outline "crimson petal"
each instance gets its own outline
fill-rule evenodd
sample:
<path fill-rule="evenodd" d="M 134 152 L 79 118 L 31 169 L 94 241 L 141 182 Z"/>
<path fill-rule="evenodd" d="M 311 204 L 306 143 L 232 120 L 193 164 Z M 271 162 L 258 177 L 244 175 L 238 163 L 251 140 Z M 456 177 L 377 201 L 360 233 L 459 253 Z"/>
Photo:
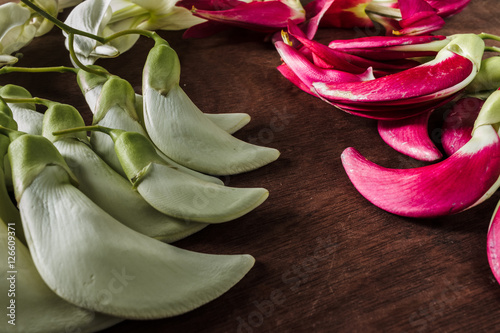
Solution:
<path fill-rule="evenodd" d="M 464 210 L 477 203 L 483 196 L 496 182 L 500 174 L 500 141 L 496 132 L 492 126 L 486 125 L 476 129 L 474 136 L 469 142 L 449 158 L 435 164 L 413 169 L 391 169 L 383 167 L 369 161 L 353 148 L 347 148 L 342 155 L 342 162 L 350 179 L 358 191 L 371 202 L 382 209 L 397 215 L 420 218 L 427 218 L 453 214 Z"/>

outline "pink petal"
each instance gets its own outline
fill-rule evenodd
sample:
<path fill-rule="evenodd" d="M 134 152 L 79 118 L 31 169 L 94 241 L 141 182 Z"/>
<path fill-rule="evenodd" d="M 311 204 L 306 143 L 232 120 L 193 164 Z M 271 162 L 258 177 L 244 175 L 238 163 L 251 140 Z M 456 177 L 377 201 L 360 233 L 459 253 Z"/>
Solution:
<path fill-rule="evenodd" d="M 284 42 L 278 41 L 275 46 L 282 59 L 295 74 L 310 90 L 313 82 L 360 82 L 364 79 L 363 74 L 357 75 L 332 69 L 323 69 L 319 68 L 310 62 L 303 54 Z"/>
<path fill-rule="evenodd" d="M 418 160 L 427 161 L 434 161 L 439 159 L 443 156 L 436 147 L 428 135 L 428 122 L 431 112 L 426 112 L 416 116 L 399 120 L 388 121 L 378 120 L 378 131 L 382 139 L 390 146 L 397 151 Z"/>
<path fill-rule="evenodd" d="M 194 15 L 208 20 L 262 32 L 273 32 L 279 29 L 286 27 L 289 19 L 299 23 L 305 21 L 305 14 L 286 5 L 287 4 L 277 1 L 255 1 L 248 3 L 243 3 L 231 9 L 215 11 L 193 9 Z"/>
<path fill-rule="evenodd" d="M 364 108 L 360 107 L 354 107 L 351 105 L 346 105 L 339 103 L 333 103 L 323 99 L 326 102 L 348 113 L 362 117 L 380 120 L 397 120 L 412 117 L 429 111 L 429 110 L 437 108 L 447 103 L 455 97 L 453 96 L 449 96 L 445 98 L 433 100 L 429 102 L 410 107 L 405 106 L 389 107 L 378 107 L 376 110 L 375 107 Z"/>
<path fill-rule="evenodd" d="M 329 47 L 339 49 L 369 49 L 385 47 L 398 46 L 412 45 L 419 44 L 424 44 L 432 42 L 438 40 L 442 40 L 446 39 L 446 36 L 441 36 L 407 36 L 397 37 L 381 36 L 365 37 L 353 39 L 343 40 L 334 40 L 329 43 Z"/>
<path fill-rule="evenodd" d="M 500 141 L 496 132 L 491 126 L 482 126 L 476 130 L 475 135 L 467 144 L 450 157 L 436 164 L 412 169 L 393 169 L 385 168 L 367 160 L 353 148 L 347 148 L 342 155 L 342 161 L 345 169 L 350 179 L 358 191 L 373 204 L 391 213 L 403 216 L 422 218 L 435 217 L 456 213 L 468 208 L 475 203 L 495 184 L 500 174 Z"/>
<path fill-rule="evenodd" d="M 454 15 L 460 12 L 469 4 L 470 0 L 426 0 L 426 2 L 430 4 L 433 8 L 437 10 L 438 15 L 444 18 Z"/>
<path fill-rule="evenodd" d="M 500 244 L 498 243 L 500 239 L 500 212 L 499 208 L 500 206 L 500 202 L 496 207 L 492 216 L 489 229 L 487 235 L 487 257 L 489 262 L 490 268 L 498 283 L 500 283 Z"/>
<path fill-rule="evenodd" d="M 277 68 L 280 73 L 291 82 L 299 88 L 304 91 L 314 96 L 316 96 L 306 84 L 304 84 L 300 78 L 285 64 L 283 64 L 277 67 Z"/>
<path fill-rule="evenodd" d="M 308 39 L 313 39 L 316 33 L 320 23 L 324 15 L 335 1 L 339 0 L 316 0 L 312 5 L 307 8 L 309 8 L 306 12 L 306 21 L 301 24 L 301 28 L 304 32 Z"/>
<path fill-rule="evenodd" d="M 330 3 L 320 0 L 316 0 L 309 3 L 304 7 L 307 13 L 317 13 L 322 9 L 324 13 L 320 21 L 319 25 L 325 27 L 351 28 L 358 27 L 372 27 L 373 23 L 364 11 L 367 3 L 372 1 L 370 0 L 337 0 Z M 327 11 L 324 10 L 326 6 L 328 6 Z"/>
<path fill-rule="evenodd" d="M 420 97 L 428 95 L 430 99 L 436 97 L 435 93 L 439 92 L 451 87 L 454 87 L 467 80 L 473 78 L 475 67 L 470 60 L 455 53 L 450 52 L 445 58 L 435 62 L 430 62 L 404 71 L 361 83 L 323 83 L 313 84 L 317 92 L 322 96 L 332 101 L 348 103 L 352 101 L 365 102 L 385 102 L 389 103 L 394 101 Z"/>
<path fill-rule="evenodd" d="M 379 61 L 371 60 L 336 50 L 313 40 L 311 40 L 299 36 L 295 36 L 299 42 L 312 51 L 314 62 L 319 66 L 325 68 L 332 68 L 353 73 L 360 73 L 366 70 L 366 68 L 371 67 L 375 70 L 392 70 L 397 71 L 407 69 L 419 65 L 420 63 L 416 61 L 409 61 L 387 63 Z"/>
<path fill-rule="evenodd" d="M 435 56 L 439 50 L 447 44 L 448 39 L 444 36 L 403 36 L 399 37 L 379 36 L 373 37 L 366 37 L 348 40 L 335 40 L 329 43 L 329 47 L 340 51 L 366 58 L 377 60 L 408 59 L 407 58 L 430 56 Z M 420 46 L 416 51 L 415 46 Z"/>
<path fill-rule="evenodd" d="M 474 123 L 485 101 L 477 98 L 470 97 L 460 99 L 446 117 L 443 126 L 443 131 L 441 139 L 442 145 L 444 150 L 447 155 L 451 155 L 463 146 L 471 139 L 472 135 L 471 135 Z"/>

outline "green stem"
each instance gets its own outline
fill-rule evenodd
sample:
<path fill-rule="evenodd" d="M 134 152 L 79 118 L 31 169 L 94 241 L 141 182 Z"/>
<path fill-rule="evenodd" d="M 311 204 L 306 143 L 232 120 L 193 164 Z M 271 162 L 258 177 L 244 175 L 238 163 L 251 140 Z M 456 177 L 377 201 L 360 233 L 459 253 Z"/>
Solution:
<path fill-rule="evenodd" d="M 498 47 L 490 46 L 486 46 L 484 49 L 485 52 L 496 52 L 500 53 L 500 48 Z"/>
<path fill-rule="evenodd" d="M 48 107 L 49 105 L 56 103 L 54 102 L 46 99 L 35 97 L 33 98 L 2 98 L 3 101 L 7 103 L 31 103 L 44 105 Z"/>
<path fill-rule="evenodd" d="M 97 131 L 102 132 L 108 134 L 112 131 L 111 129 L 103 126 L 97 125 L 93 125 L 91 126 L 86 126 L 71 128 L 53 132 L 52 135 L 56 136 L 61 135 L 84 131 Z"/>
<path fill-rule="evenodd" d="M 105 71 L 97 69 L 91 68 L 83 64 L 78 58 L 74 50 L 74 35 L 75 34 L 72 33 L 68 34 L 68 44 L 71 58 L 76 65 L 87 72 L 92 73 L 97 75 L 106 76 L 108 73 Z"/>
<path fill-rule="evenodd" d="M 125 35 L 134 34 L 138 34 L 152 39 L 156 42 L 160 41 L 158 40 L 163 40 L 156 32 L 147 30 L 137 29 L 131 29 L 127 30 L 121 31 L 109 36 L 104 38 L 105 43 L 108 43 L 113 40 L 117 38 Z"/>
<path fill-rule="evenodd" d="M 40 67 L 36 68 L 16 67 L 12 67 L 6 66 L 8 67 L 4 67 L 0 68 L 0 74 L 5 74 L 15 72 L 38 73 L 46 73 L 51 72 L 62 73 L 71 72 L 75 74 L 79 73 L 78 72 L 78 69 L 69 67 L 62 66 L 54 67 Z"/>
<path fill-rule="evenodd" d="M 84 36 L 98 41 L 104 44 L 104 38 L 95 35 L 84 31 L 73 28 L 67 25 L 61 21 L 44 11 L 44 10 L 28 0 L 19 0 L 23 3 L 45 18 L 54 23 L 58 27 L 62 30 L 69 34 L 71 33 Z"/>
<path fill-rule="evenodd" d="M 497 41 L 500 41 L 500 36 L 495 35 L 486 33 L 482 33 L 478 34 L 479 37 L 483 39 L 489 39 Z"/>

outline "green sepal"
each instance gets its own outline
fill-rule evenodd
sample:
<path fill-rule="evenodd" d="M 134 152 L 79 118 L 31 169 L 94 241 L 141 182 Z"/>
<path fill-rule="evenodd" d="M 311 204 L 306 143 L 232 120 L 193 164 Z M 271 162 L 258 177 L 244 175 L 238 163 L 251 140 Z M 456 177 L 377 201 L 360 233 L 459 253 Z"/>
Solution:
<path fill-rule="evenodd" d="M 169 92 L 171 88 L 180 83 L 180 62 L 176 52 L 166 43 L 157 42 L 154 47 L 150 50 L 145 63 L 143 73 L 143 91 L 146 91 L 146 88 L 150 87 L 165 95 Z"/>
<path fill-rule="evenodd" d="M 93 120 L 93 124 L 96 124 L 104 118 L 106 114 L 112 107 L 117 106 L 124 110 L 131 117 L 137 121 L 141 121 L 135 109 L 136 100 L 135 91 L 129 82 L 116 76 L 111 76 L 104 84 L 98 99 L 97 106 Z"/>
<path fill-rule="evenodd" d="M 97 74 L 85 71 L 86 70 L 79 70 L 77 77 L 77 82 L 81 90 L 84 95 L 89 91 L 100 85 L 102 85 L 111 77 L 109 76 L 97 75 Z M 106 71 L 104 68 L 96 65 L 91 65 L 87 67 L 98 70 Z"/>
<path fill-rule="evenodd" d="M 125 173 L 132 184 L 136 186 L 147 173 L 152 163 L 165 164 L 164 160 L 158 155 L 154 146 L 150 141 L 140 133 L 117 130 L 111 130 L 111 135 L 114 141 L 115 147 L 115 151 L 119 159 L 121 165 Z"/>
<path fill-rule="evenodd" d="M 17 130 L 18 128 L 17 122 L 11 117 L 4 113 L 0 112 L 0 126 L 14 130 Z"/>
<path fill-rule="evenodd" d="M 484 40 L 475 34 L 460 34 L 451 36 L 451 41 L 440 51 L 436 57 L 437 59 L 439 56 L 439 54 L 444 53 L 443 50 L 447 50 L 453 52 L 462 56 L 468 59 L 473 62 L 476 66 L 479 71 L 480 68 L 485 46 Z"/>
<path fill-rule="evenodd" d="M 475 121 L 472 133 L 479 127 L 485 125 L 491 125 L 497 130 L 500 123 L 500 90 L 496 90 L 487 98 L 481 109 L 479 114 Z"/>
<path fill-rule="evenodd" d="M 11 109 L 8 105 L 1 96 L 0 98 L 0 113 L 4 114 L 12 118 L 13 116 L 12 110 Z M 0 89 L 1 91 L 1 87 Z"/>
<path fill-rule="evenodd" d="M 53 142 L 67 138 L 73 138 L 88 143 L 88 139 L 85 132 L 76 132 L 55 136 L 51 133 L 65 129 L 85 126 L 84 120 L 76 108 L 67 104 L 53 103 L 46 111 L 43 118 L 42 135 Z"/>
<path fill-rule="evenodd" d="M 3 160 L 5 157 L 8 151 L 8 147 L 10 143 L 10 139 L 8 136 L 1 134 L 0 135 L 0 161 L 1 159 L 2 163 L 0 163 L 0 169 L 4 170 L 4 165 Z"/>
<path fill-rule="evenodd" d="M 32 96 L 29 91 L 24 88 L 23 87 L 11 84 L 10 84 L 3 86 L 0 90 L 0 96 L 3 98 L 32 98 Z M 34 103 L 16 103 L 17 106 L 33 110 L 36 110 L 36 107 Z"/>
<path fill-rule="evenodd" d="M 9 146 L 8 152 L 8 156 L 12 170 L 12 175 L 14 186 L 14 191 L 16 199 L 19 203 L 25 189 L 30 186 L 34 179 L 49 165 L 55 165 L 59 166 L 67 172 L 72 183 L 77 187 L 78 181 L 55 146 L 45 137 L 37 135 L 24 134 L 12 141 Z"/>
<path fill-rule="evenodd" d="M 495 56 L 482 60 L 480 69 L 478 73 L 471 83 L 466 87 L 465 91 L 468 93 L 475 93 L 483 91 L 492 90 L 497 90 L 500 86 L 500 56 Z"/>

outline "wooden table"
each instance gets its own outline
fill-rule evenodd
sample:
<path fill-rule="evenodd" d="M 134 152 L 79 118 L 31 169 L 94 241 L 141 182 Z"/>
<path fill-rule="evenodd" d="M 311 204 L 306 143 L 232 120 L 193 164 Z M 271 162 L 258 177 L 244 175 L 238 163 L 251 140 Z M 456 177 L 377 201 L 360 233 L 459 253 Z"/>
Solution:
<path fill-rule="evenodd" d="M 260 186 L 269 189 L 270 197 L 262 206 L 245 216 L 229 223 L 212 226 L 174 245 L 199 252 L 227 254 L 250 253 L 256 258 L 256 265 L 242 281 L 220 298 L 187 314 L 168 319 L 151 321 L 127 321 L 105 331 L 106 333 L 149 332 L 436 332 L 500 332 L 500 287 L 491 273 L 486 256 L 486 232 L 494 207 L 500 198 L 498 194 L 479 206 L 459 214 L 442 218 L 423 220 L 398 217 L 373 206 L 354 189 L 341 166 L 340 155 L 346 147 L 355 147 L 370 160 L 387 167 L 408 168 L 424 165 L 396 152 L 383 143 L 377 132 L 375 121 L 348 115 L 297 89 L 276 70 L 281 61 L 275 49 L 260 34 L 238 30 L 233 30 L 202 40 L 184 40 L 181 32 L 160 32 L 179 54 L 182 66 L 181 85 L 196 104 L 205 112 L 248 112 L 253 121 L 235 135 L 243 140 L 276 148 L 282 152 L 279 160 L 256 171 L 224 178 L 227 185 L 246 187 Z M 0 77 L 0 85 L 11 83 L 22 85 L 34 95 L 75 105 L 90 122 L 90 113 L 72 74 L 10 74 Z M 500 23 L 497 0 L 473 0 L 460 15 L 448 19 L 442 34 L 487 32 L 500 35 Z M 24 55 L 18 66 L 40 66 L 71 65 L 60 31 L 55 29 L 46 36 L 36 39 L 21 51 Z M 116 58 L 97 62 L 110 71 L 130 81 L 140 93 L 142 65 L 152 42 L 142 37 L 132 50 Z M 359 37 L 376 31 L 321 29 L 316 38 L 325 43 L 333 39 Z M 438 133 L 444 110 L 431 117 L 431 133 Z"/>

